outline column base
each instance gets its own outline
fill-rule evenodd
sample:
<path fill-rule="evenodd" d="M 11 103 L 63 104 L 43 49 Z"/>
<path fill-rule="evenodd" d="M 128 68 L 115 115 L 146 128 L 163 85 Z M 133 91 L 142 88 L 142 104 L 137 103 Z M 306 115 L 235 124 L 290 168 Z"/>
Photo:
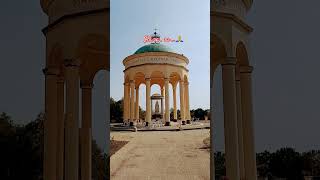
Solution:
<path fill-rule="evenodd" d="M 134 122 L 130 122 L 130 126 L 134 126 Z"/>
<path fill-rule="evenodd" d="M 190 120 L 186 120 L 186 124 L 191 124 L 191 121 Z"/>
<path fill-rule="evenodd" d="M 165 122 L 165 126 L 170 126 L 170 122 Z"/>
<path fill-rule="evenodd" d="M 171 121 L 176 122 L 177 122 L 177 119 L 174 119 Z"/>
<path fill-rule="evenodd" d="M 186 125 L 186 121 L 182 121 L 182 125 Z"/>

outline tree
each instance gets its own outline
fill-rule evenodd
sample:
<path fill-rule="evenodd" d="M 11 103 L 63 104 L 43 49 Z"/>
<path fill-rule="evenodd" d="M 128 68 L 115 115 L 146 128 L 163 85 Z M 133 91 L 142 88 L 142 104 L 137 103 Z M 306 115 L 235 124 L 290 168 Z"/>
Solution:
<path fill-rule="evenodd" d="M 201 108 L 199 108 L 195 110 L 192 110 L 193 117 L 198 118 L 201 120 L 204 120 L 205 118 L 206 115 L 207 117 L 207 111 L 206 111 Z"/>
<path fill-rule="evenodd" d="M 270 160 L 270 171 L 272 175 L 278 177 L 283 178 L 287 178 L 290 180 L 298 180 L 303 179 L 302 170 L 302 159 L 299 153 L 297 152 L 292 148 L 281 148 L 281 149 L 272 154 Z"/>
<path fill-rule="evenodd" d="M 270 165 L 271 155 L 273 154 L 269 153 L 271 152 L 265 151 L 261 153 L 257 153 L 256 157 L 257 163 L 257 170 L 260 176 L 267 177 L 270 175 Z"/>
<path fill-rule="evenodd" d="M 215 175 L 217 179 L 218 179 L 226 175 L 225 160 L 225 154 L 221 152 L 216 152 L 214 153 L 215 169 Z"/>
<path fill-rule="evenodd" d="M 95 140 L 93 140 L 92 143 L 92 173 L 93 179 L 102 180 L 110 179 L 109 178 L 109 157 L 100 149 Z"/>
<path fill-rule="evenodd" d="M 40 113 L 35 121 L 33 121 L 24 126 L 13 125 L 11 119 L 8 115 L 3 114 L 0 116 L 0 120 L 2 125 L 7 124 L 7 130 L 1 128 L 0 132 L 1 136 L 0 147 L 0 157 L 1 161 L 0 168 L 0 179 L 6 179 L 10 180 L 21 179 L 25 179 L 36 180 L 41 179 L 42 175 L 43 149 L 43 122 L 44 118 L 43 113 Z"/>
<path fill-rule="evenodd" d="M 146 112 L 139 106 L 139 118 L 141 119 L 145 119 Z"/>
<path fill-rule="evenodd" d="M 313 150 L 311 151 L 305 152 L 301 154 L 303 161 L 303 170 L 305 174 L 303 175 L 310 176 L 320 176 L 320 152 L 319 150 L 317 151 Z"/>
<path fill-rule="evenodd" d="M 123 99 L 122 99 L 118 101 L 115 101 L 111 96 L 110 101 L 110 113 L 111 119 L 109 120 L 114 121 L 119 123 L 123 122 L 123 107 L 124 109 Z"/>
<path fill-rule="evenodd" d="M 3 111 L 0 115 L 0 138 L 1 136 L 3 137 L 8 136 L 13 134 L 15 130 L 14 126 L 12 122 L 12 120 L 10 116 L 4 112 Z"/>

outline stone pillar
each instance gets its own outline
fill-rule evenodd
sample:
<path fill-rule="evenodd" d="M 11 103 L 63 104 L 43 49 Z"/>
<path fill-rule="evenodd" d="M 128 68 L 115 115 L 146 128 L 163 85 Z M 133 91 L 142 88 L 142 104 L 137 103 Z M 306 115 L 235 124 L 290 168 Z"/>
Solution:
<path fill-rule="evenodd" d="M 212 67 L 210 70 L 210 110 L 211 114 L 210 121 L 210 146 L 211 144 L 210 151 L 210 180 L 215 180 L 215 160 L 214 156 L 215 152 L 214 145 L 214 109 L 214 99 L 215 95 L 214 90 L 214 70 Z M 211 61 L 212 63 L 212 60 Z"/>
<path fill-rule="evenodd" d="M 63 179 L 64 171 L 64 136 L 65 126 L 64 128 L 65 123 L 64 104 L 64 81 L 63 79 L 59 79 L 58 82 L 58 90 L 57 94 L 58 98 L 57 102 L 58 104 L 58 114 L 57 112 L 58 117 L 57 124 L 58 128 L 58 132 L 57 136 L 58 140 L 57 149 L 57 179 Z"/>
<path fill-rule="evenodd" d="M 153 105 L 153 99 L 150 100 L 151 106 L 151 114 L 154 114 Z"/>
<path fill-rule="evenodd" d="M 237 74 L 236 84 L 236 88 L 237 106 L 237 118 L 238 136 L 239 156 L 239 161 L 240 175 L 240 179 L 243 180 L 245 179 L 245 168 L 244 163 L 243 138 L 243 132 L 242 117 L 241 100 L 241 91 L 240 82 L 240 78 Z"/>
<path fill-rule="evenodd" d="M 139 88 L 137 85 L 136 90 L 136 97 L 135 106 L 136 104 L 135 111 L 135 119 L 138 121 L 140 119 L 139 116 Z"/>
<path fill-rule="evenodd" d="M 150 96 L 151 90 L 151 86 L 150 82 L 151 80 L 150 78 L 146 78 L 146 126 L 148 126 L 151 122 L 151 101 Z"/>
<path fill-rule="evenodd" d="M 239 180 L 240 176 L 238 146 L 238 138 L 237 115 L 236 94 L 235 71 L 235 66 L 236 62 L 235 58 L 228 58 L 222 66 L 223 90 L 224 114 L 225 137 L 226 169 L 226 174 L 229 179 L 235 180 Z"/>
<path fill-rule="evenodd" d="M 240 67 L 240 71 L 241 91 L 242 113 L 243 131 L 244 155 L 245 173 L 246 179 L 255 180 L 257 179 L 256 156 L 255 149 L 254 131 L 253 116 L 252 93 L 251 74 L 253 69 L 250 65 L 249 67 Z"/>
<path fill-rule="evenodd" d="M 66 65 L 66 121 L 65 126 L 66 124 L 65 135 L 66 133 L 65 140 L 65 179 L 72 180 L 78 180 L 79 172 L 79 66 L 78 62 L 70 60 L 66 60 L 65 67 Z"/>
<path fill-rule="evenodd" d="M 185 109 L 186 122 L 187 124 L 191 124 L 190 108 L 189 101 L 189 82 L 185 82 L 185 100 L 186 108 L 185 106 L 186 111 Z"/>
<path fill-rule="evenodd" d="M 129 105 L 129 101 L 130 97 L 129 92 L 130 90 L 129 83 L 124 83 L 124 97 L 123 102 L 124 106 L 123 109 L 124 107 L 123 112 L 123 121 L 127 123 L 128 121 L 129 123 L 129 108 L 130 110 Z"/>
<path fill-rule="evenodd" d="M 184 111 L 185 109 L 184 94 L 184 82 L 182 80 L 179 82 L 180 94 L 180 115 L 182 123 L 182 125 L 185 125 L 186 124 L 185 119 L 185 115 Z"/>
<path fill-rule="evenodd" d="M 80 140 L 81 164 L 81 180 L 91 180 L 92 174 L 91 169 L 92 171 L 92 84 L 81 84 L 82 94 L 82 125 L 80 133 Z"/>
<path fill-rule="evenodd" d="M 161 98 L 160 102 L 161 100 L 161 111 L 162 119 L 164 119 L 164 107 L 163 98 Z"/>
<path fill-rule="evenodd" d="M 134 92 L 135 88 L 135 85 L 134 80 L 131 80 L 130 83 L 131 94 L 130 101 L 130 126 L 133 126 L 134 125 L 135 113 L 134 115 L 135 111 L 135 98 L 134 100 L 135 96 Z"/>
<path fill-rule="evenodd" d="M 57 180 L 57 146 L 57 123 L 58 119 L 57 112 L 58 112 L 57 105 L 57 76 L 60 70 L 52 68 L 47 68 L 43 70 L 45 77 L 45 110 L 44 133 L 44 165 L 43 163 L 44 173 L 43 171 L 44 180 Z"/>
<path fill-rule="evenodd" d="M 163 97 L 161 100 L 161 111 L 162 119 L 165 119 L 164 112 L 164 108 Z M 161 88 L 161 96 L 163 96 L 164 98 L 165 94 L 165 90 L 163 86 Z"/>
<path fill-rule="evenodd" d="M 165 96 L 165 126 L 170 126 L 170 108 L 169 93 L 169 79 L 167 78 L 165 78 L 165 93 L 166 91 Z"/>
<path fill-rule="evenodd" d="M 173 87 L 173 121 L 176 122 L 177 122 L 177 118 L 178 120 L 177 115 L 177 108 L 176 93 L 176 84 L 175 84 L 171 87 Z"/>

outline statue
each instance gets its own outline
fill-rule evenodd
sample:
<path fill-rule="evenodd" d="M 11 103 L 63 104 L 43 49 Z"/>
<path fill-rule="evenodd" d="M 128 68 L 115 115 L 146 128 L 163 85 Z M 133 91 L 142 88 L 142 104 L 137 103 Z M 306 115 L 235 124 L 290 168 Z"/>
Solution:
<path fill-rule="evenodd" d="M 159 104 L 157 100 L 155 106 L 155 114 L 160 114 L 159 108 Z"/>

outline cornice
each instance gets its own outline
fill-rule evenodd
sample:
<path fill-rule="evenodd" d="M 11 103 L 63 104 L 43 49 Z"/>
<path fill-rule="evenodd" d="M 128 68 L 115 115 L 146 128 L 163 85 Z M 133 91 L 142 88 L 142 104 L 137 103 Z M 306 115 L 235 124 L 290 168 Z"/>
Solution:
<path fill-rule="evenodd" d="M 109 12 L 110 9 L 108 8 L 100 8 L 102 9 L 97 9 L 93 10 L 80 12 L 69 14 L 63 16 L 51 23 L 46 27 L 42 30 L 43 34 L 45 35 L 56 26 L 61 23 L 67 20 L 88 15 L 100 13 L 107 12 Z"/>
<path fill-rule="evenodd" d="M 210 16 L 215 16 L 217 17 L 229 19 L 241 26 L 243 28 L 249 33 L 253 32 L 253 28 L 250 26 L 245 22 L 241 19 L 235 15 L 233 14 L 223 12 L 211 11 L 210 14 Z"/>
<path fill-rule="evenodd" d="M 43 11 L 44 12 L 47 14 L 48 14 L 48 10 L 50 6 L 55 0 L 40 0 L 40 4 Z"/>
<path fill-rule="evenodd" d="M 127 57 L 123 60 L 123 64 L 126 65 L 124 64 L 132 59 L 133 59 L 141 57 L 158 56 L 162 56 L 173 57 L 183 60 L 187 63 L 185 64 L 189 64 L 189 59 L 186 57 L 180 54 L 169 52 L 145 52 L 147 53 L 138 54 L 134 54 Z"/>
<path fill-rule="evenodd" d="M 133 69 L 137 67 L 141 67 L 149 65 L 148 66 L 152 65 L 151 66 L 163 65 L 176 67 L 184 69 L 186 72 L 190 72 L 189 71 L 186 67 L 178 65 L 170 64 L 162 63 L 160 64 L 146 63 L 144 64 L 143 64 L 132 66 L 129 67 L 122 71 L 125 72 L 129 70 L 129 69 Z"/>

